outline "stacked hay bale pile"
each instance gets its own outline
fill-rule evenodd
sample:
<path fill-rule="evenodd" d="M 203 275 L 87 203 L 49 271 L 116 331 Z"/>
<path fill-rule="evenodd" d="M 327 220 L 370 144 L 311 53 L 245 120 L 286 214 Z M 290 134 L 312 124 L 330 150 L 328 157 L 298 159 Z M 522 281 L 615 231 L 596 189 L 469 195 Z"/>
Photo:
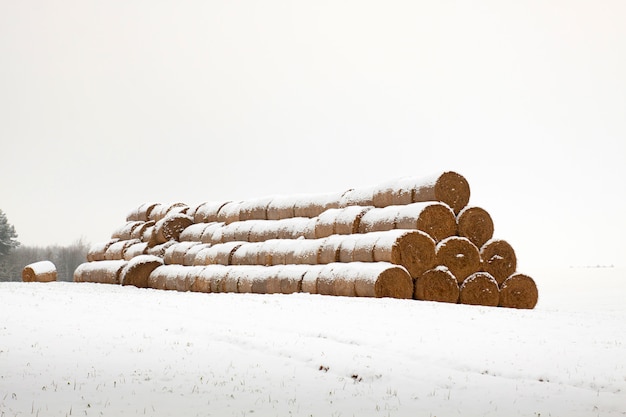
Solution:
<path fill-rule="evenodd" d="M 533 309 L 539 296 L 533 278 L 518 272 L 515 251 L 506 241 L 493 238 L 494 226 L 490 215 L 484 208 L 469 206 L 470 188 L 465 178 L 456 172 L 445 172 L 428 178 L 405 178 L 371 187 L 330 194 L 282 196 L 242 201 L 207 202 L 194 206 L 183 204 L 144 203 L 129 213 L 125 223 L 115 230 L 109 240 L 91 246 L 85 263 L 75 270 L 74 281 L 118 284 L 169 290 L 206 292 L 283 293 L 305 292 L 325 295 L 410 298 L 421 300 Z"/>

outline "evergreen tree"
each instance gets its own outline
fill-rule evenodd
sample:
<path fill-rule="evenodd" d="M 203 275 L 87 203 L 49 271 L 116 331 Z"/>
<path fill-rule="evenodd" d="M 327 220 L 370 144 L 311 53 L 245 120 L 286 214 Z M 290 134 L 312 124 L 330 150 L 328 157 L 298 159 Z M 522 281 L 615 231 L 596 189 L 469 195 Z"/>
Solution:
<path fill-rule="evenodd" d="M 9 224 L 6 216 L 4 212 L 0 208 L 0 258 L 5 256 L 14 248 L 18 247 L 20 244 L 17 240 L 17 235 L 15 229 L 13 225 Z"/>

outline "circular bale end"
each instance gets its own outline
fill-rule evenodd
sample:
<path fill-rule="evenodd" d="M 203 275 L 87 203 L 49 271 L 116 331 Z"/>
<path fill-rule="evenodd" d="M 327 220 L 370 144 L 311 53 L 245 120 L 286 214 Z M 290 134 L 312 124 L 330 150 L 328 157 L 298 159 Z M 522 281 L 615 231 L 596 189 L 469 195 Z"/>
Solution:
<path fill-rule="evenodd" d="M 472 274 L 480 270 L 481 265 L 479 249 L 468 239 L 464 237 L 452 236 L 438 243 L 436 247 L 436 264 L 446 266 L 449 270 L 456 278 L 459 284 Z"/>
<path fill-rule="evenodd" d="M 424 232 L 431 236 L 436 242 L 438 242 L 448 237 L 455 235 L 457 231 L 456 217 L 450 207 L 442 203 L 432 203 L 426 205 L 421 211 L 416 222 L 415 228 Z"/>
<path fill-rule="evenodd" d="M 376 241 L 373 252 L 374 261 L 385 261 L 393 264 L 400 265 L 407 269 L 411 277 L 416 278 L 436 265 L 435 250 L 435 243 L 433 239 L 424 232 L 417 230 L 396 230 L 385 232 L 377 232 L 381 235 Z"/>
<path fill-rule="evenodd" d="M 140 288 L 148 288 L 148 278 L 154 269 L 164 264 L 163 260 L 157 256 L 149 255 L 138 255 L 129 261 L 120 273 L 120 283 L 123 285 L 131 285 Z"/>
<path fill-rule="evenodd" d="M 414 296 L 417 300 L 457 303 L 459 298 L 459 287 L 456 279 L 452 273 L 445 267 L 439 267 L 429 270 L 416 280 Z"/>
<path fill-rule="evenodd" d="M 489 273 L 483 272 L 476 272 L 464 280 L 460 288 L 460 303 L 464 304 L 473 305 L 490 306 L 495 307 L 499 305 L 500 297 L 499 288 L 497 282 Z"/>
<path fill-rule="evenodd" d="M 487 242 L 480 250 L 482 270 L 491 274 L 501 286 L 505 279 L 506 279 L 516 271 L 517 263 L 515 251 L 509 243 L 504 240 L 496 239 Z"/>
<path fill-rule="evenodd" d="M 487 211 L 479 207 L 466 207 L 457 215 L 458 235 L 467 238 L 475 245 L 480 248 L 493 237 L 494 229 L 493 220 Z"/>
<path fill-rule="evenodd" d="M 538 290 L 535 281 L 527 275 L 516 273 L 506 279 L 500 287 L 500 301 L 499 305 L 503 307 L 523 309 L 533 309 L 536 305 L 538 301 Z"/>
<path fill-rule="evenodd" d="M 390 266 L 379 273 L 374 286 L 375 298 L 381 298 L 385 297 L 403 299 L 411 299 L 414 291 L 413 280 L 406 269 L 399 266 Z M 357 294 L 359 281 L 357 278 Z"/>
<path fill-rule="evenodd" d="M 468 203 L 470 198 L 470 189 L 468 181 L 461 175 L 451 170 L 440 175 L 435 184 L 435 196 L 436 200 L 443 202 L 450 206 L 455 213 L 459 213 Z"/>
<path fill-rule="evenodd" d="M 22 271 L 22 282 L 52 282 L 57 280 L 57 273 L 56 266 L 49 260 L 32 263 L 24 267 Z"/>

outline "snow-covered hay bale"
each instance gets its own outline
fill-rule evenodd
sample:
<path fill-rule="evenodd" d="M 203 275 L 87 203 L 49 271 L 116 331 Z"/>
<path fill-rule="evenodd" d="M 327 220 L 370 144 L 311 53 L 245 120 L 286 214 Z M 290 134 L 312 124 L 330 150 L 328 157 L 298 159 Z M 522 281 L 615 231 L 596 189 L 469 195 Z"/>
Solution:
<path fill-rule="evenodd" d="M 413 189 L 412 202 L 439 201 L 444 203 L 451 207 L 454 213 L 458 213 L 468 204 L 470 197 L 470 189 L 468 181 L 461 175 L 450 170 L 439 175 L 414 180 Z M 410 180 L 405 180 L 404 183 L 410 182 Z"/>
<path fill-rule="evenodd" d="M 137 238 L 132 240 L 120 240 L 113 243 L 109 245 L 105 253 L 105 260 L 124 260 L 125 258 L 124 256 L 127 249 L 133 245 L 140 242 Z"/>
<path fill-rule="evenodd" d="M 56 267 L 53 262 L 46 260 L 43 261 L 35 262 L 25 266 L 22 271 L 22 282 L 52 282 L 57 280 L 57 272 Z"/>
<path fill-rule="evenodd" d="M 459 301 L 463 304 L 489 306 L 498 306 L 500 299 L 500 291 L 497 282 L 489 273 L 483 272 L 475 272 L 464 280 L 460 287 L 460 292 Z"/>
<path fill-rule="evenodd" d="M 224 227 L 224 223 L 220 222 L 213 222 L 211 223 L 206 223 L 200 239 L 201 243 L 211 244 L 215 244 L 222 243 L 222 231 Z"/>
<path fill-rule="evenodd" d="M 163 243 L 172 240 L 178 240 L 181 233 L 182 232 L 193 223 L 193 219 L 185 214 L 179 213 L 170 214 L 155 223 L 155 230 L 157 243 Z"/>
<path fill-rule="evenodd" d="M 294 207 L 297 200 L 302 197 L 295 195 L 295 196 L 288 195 L 286 196 L 276 196 L 272 198 L 266 209 L 267 220 L 277 220 L 291 218 L 295 217 Z"/>
<path fill-rule="evenodd" d="M 148 286 L 155 289 L 180 291 L 183 292 L 190 291 L 195 280 L 200 273 L 201 267 L 177 265 L 163 265 L 154 269 L 150 274 L 148 278 Z"/>
<path fill-rule="evenodd" d="M 114 239 L 116 238 L 120 240 L 127 240 L 131 239 L 131 236 L 134 229 L 142 224 L 146 222 L 138 221 L 128 221 L 119 227 L 112 233 L 111 238 Z"/>
<path fill-rule="evenodd" d="M 86 282 L 95 283 L 116 284 L 120 284 L 120 277 L 122 269 L 127 265 L 128 261 L 122 260 L 104 260 L 84 263 L 79 265 L 74 272 L 74 282 Z"/>
<path fill-rule="evenodd" d="M 195 258 L 194 265 L 210 265 L 214 264 L 225 265 L 232 265 L 232 256 L 237 249 L 246 242 L 227 242 L 225 243 L 215 244 L 198 252 Z"/>
<path fill-rule="evenodd" d="M 301 289 L 302 292 L 312 294 L 319 294 L 318 290 L 317 281 L 319 275 L 324 265 L 308 265 L 304 274 L 302 278 Z"/>
<path fill-rule="evenodd" d="M 366 212 L 373 208 L 372 206 L 368 206 L 364 207 L 360 206 L 350 206 L 342 209 L 340 211 L 335 218 L 334 223 L 334 233 L 344 235 L 354 234 L 358 233 L 361 219 Z"/>
<path fill-rule="evenodd" d="M 464 237 L 452 236 L 439 242 L 436 247 L 436 264 L 446 266 L 449 270 L 456 278 L 459 284 L 463 282 L 470 275 L 480 270 L 481 264 L 479 249 L 468 239 Z"/>
<path fill-rule="evenodd" d="M 533 309 L 536 305 L 538 301 L 538 290 L 535 282 L 530 276 L 519 273 L 514 273 L 503 282 L 500 287 L 500 301 L 499 305 L 502 307 L 525 309 Z"/>
<path fill-rule="evenodd" d="M 171 246 L 176 244 L 178 242 L 171 240 L 164 243 L 156 245 L 152 247 L 148 246 L 148 249 L 146 250 L 146 254 L 157 256 L 163 258 L 167 249 Z"/>
<path fill-rule="evenodd" d="M 285 294 L 289 294 L 302 292 L 302 284 L 303 278 L 309 267 L 306 265 L 286 265 L 278 267 L 276 274 L 276 276 L 280 283 L 280 293 Z"/>
<path fill-rule="evenodd" d="M 230 261 L 232 265 L 265 265 L 265 259 L 259 260 L 259 256 L 261 252 L 262 242 L 257 242 L 255 243 L 245 243 L 238 247 L 232 254 L 231 261 Z"/>
<path fill-rule="evenodd" d="M 480 250 L 481 262 L 481 266 L 482 270 L 491 274 L 500 285 L 511 275 L 516 271 L 517 261 L 515 251 L 507 241 L 499 239 L 492 239 L 485 244 Z"/>
<path fill-rule="evenodd" d="M 87 261 L 89 262 L 106 260 L 106 252 L 110 245 L 120 240 L 116 238 L 104 242 L 100 242 L 90 245 L 86 258 Z"/>
<path fill-rule="evenodd" d="M 154 226 L 155 222 L 153 221 L 145 221 L 147 222 L 142 222 L 131 230 L 130 239 L 142 239 L 146 229 L 151 226 Z"/>
<path fill-rule="evenodd" d="M 201 242 L 202 235 L 204 231 L 208 224 L 209 223 L 194 223 L 185 228 L 180 234 L 178 240 L 181 242 L 187 241 L 190 242 Z"/>
<path fill-rule="evenodd" d="M 337 218 L 341 212 L 341 209 L 337 208 L 332 208 L 325 211 L 318 216 L 315 220 L 315 230 L 314 234 L 316 239 L 328 237 L 335 234 L 335 223 Z"/>
<path fill-rule="evenodd" d="M 264 242 L 264 241 L 278 238 L 278 221 L 274 220 L 258 221 L 254 220 L 250 222 L 249 232 L 247 237 L 247 241 L 252 242 Z"/>
<path fill-rule="evenodd" d="M 445 266 L 439 266 L 427 271 L 418 278 L 415 283 L 415 287 L 414 298 L 421 300 L 453 303 L 457 303 L 459 298 L 459 286 L 455 277 Z"/>
<path fill-rule="evenodd" d="M 320 214 L 329 209 L 339 207 L 339 201 L 341 197 L 341 193 L 328 193 L 326 194 L 312 195 L 302 198 L 296 200 L 294 206 L 294 217 L 304 217 L 311 218 L 319 216 Z"/>
<path fill-rule="evenodd" d="M 146 222 L 150 219 L 150 215 L 152 211 L 158 204 L 153 202 L 146 202 L 129 212 L 126 218 L 127 221 L 141 221 Z"/>
<path fill-rule="evenodd" d="M 365 187 L 363 188 L 353 189 L 349 189 L 344 192 L 341 196 L 339 202 L 339 207 L 358 206 L 374 206 L 373 199 L 375 187 Z"/>
<path fill-rule="evenodd" d="M 237 276 L 237 292 L 242 293 L 271 294 L 281 293 L 280 280 L 278 276 L 278 271 L 283 266 L 241 266 L 232 269 L 227 276 Z"/>
<path fill-rule="evenodd" d="M 124 259 L 129 261 L 135 257 L 141 255 L 146 254 L 148 250 L 148 246 L 146 242 L 137 241 L 137 243 L 130 245 L 124 252 Z"/>
<path fill-rule="evenodd" d="M 467 238 L 475 245 L 480 248 L 489 240 L 493 237 L 494 229 L 494 225 L 490 214 L 485 210 L 479 207 L 466 207 L 457 215 L 458 235 Z"/>
<path fill-rule="evenodd" d="M 318 264 L 318 257 L 323 241 L 322 239 L 297 239 L 293 241 L 293 247 L 291 251 L 285 255 L 285 264 L 313 265 Z"/>
<path fill-rule="evenodd" d="M 163 260 L 157 256 L 149 255 L 138 255 L 128 262 L 121 271 L 120 276 L 120 283 L 123 285 L 131 285 L 140 288 L 144 288 L 148 287 L 148 278 L 152 271 L 158 267 L 163 265 Z"/>
<path fill-rule="evenodd" d="M 210 244 L 199 243 L 196 245 L 194 245 L 188 248 L 184 255 L 183 260 L 183 265 L 188 266 L 193 266 L 195 262 L 195 259 L 198 253 L 202 250 L 206 248 L 210 247 Z"/>
<path fill-rule="evenodd" d="M 295 217 L 290 219 L 284 219 L 277 222 L 277 239 L 296 239 L 300 238 L 311 239 L 315 239 L 315 227 L 316 219 L 312 218 Z"/>
<path fill-rule="evenodd" d="M 152 247 L 158 244 L 156 230 L 156 223 L 153 221 L 150 222 L 154 223 L 144 228 L 141 240 L 142 241 L 147 243 L 148 247 Z"/>
<path fill-rule="evenodd" d="M 195 280 L 190 287 L 190 291 L 197 292 L 210 293 L 223 292 L 221 289 L 221 283 L 227 273 L 229 267 L 221 265 L 209 265 L 202 268 L 197 275 Z"/>
<path fill-rule="evenodd" d="M 378 262 L 383 261 L 402 266 L 407 270 L 412 278 L 416 278 L 420 276 L 435 265 L 435 241 L 427 234 L 418 230 L 395 230 L 393 231 L 372 233 L 375 240 L 373 251 L 373 260 Z M 357 244 L 356 250 L 363 245 L 368 245 L 365 239 Z"/>
<path fill-rule="evenodd" d="M 339 235 L 332 235 L 323 239 L 318 255 L 318 264 L 328 264 L 332 263 L 339 262 L 339 256 L 340 246 L 343 240 L 343 237 Z"/>
<path fill-rule="evenodd" d="M 415 184 L 419 179 L 410 178 L 406 179 L 403 178 L 380 184 L 374 187 L 372 200 L 374 207 L 385 207 L 395 205 L 404 205 L 413 203 L 413 191 Z"/>
<path fill-rule="evenodd" d="M 164 253 L 163 260 L 165 264 L 176 264 L 183 265 L 185 253 L 193 246 L 201 244 L 200 242 L 176 242 L 176 243 L 168 247 Z"/>
<path fill-rule="evenodd" d="M 194 223 L 208 223 L 217 222 L 218 214 L 219 210 L 229 201 L 225 201 L 223 202 L 207 202 L 203 203 L 198 206 L 193 214 Z"/>
<path fill-rule="evenodd" d="M 221 222 L 227 224 L 241 220 L 239 219 L 242 201 L 231 201 L 226 203 L 222 206 L 218 210 L 216 218 L 217 222 Z"/>
<path fill-rule="evenodd" d="M 273 197 L 264 197 L 262 198 L 253 199 L 242 202 L 240 210 L 239 219 L 240 221 L 253 220 L 267 220 L 267 207 L 271 201 Z"/>
<path fill-rule="evenodd" d="M 183 203 L 178 202 L 174 203 L 160 203 L 155 206 L 149 214 L 148 219 L 157 222 L 162 219 L 169 215 L 178 214 L 185 214 L 189 207 Z"/>
<path fill-rule="evenodd" d="M 413 281 L 407 271 L 402 267 L 384 262 L 365 263 L 355 262 L 351 263 L 337 263 L 326 265 L 317 271 L 316 278 L 316 290 L 319 294 L 343 296 L 406 298 L 411 298 L 413 293 Z M 311 291 L 312 287 L 306 273 L 303 278 L 303 292 L 306 288 Z"/>

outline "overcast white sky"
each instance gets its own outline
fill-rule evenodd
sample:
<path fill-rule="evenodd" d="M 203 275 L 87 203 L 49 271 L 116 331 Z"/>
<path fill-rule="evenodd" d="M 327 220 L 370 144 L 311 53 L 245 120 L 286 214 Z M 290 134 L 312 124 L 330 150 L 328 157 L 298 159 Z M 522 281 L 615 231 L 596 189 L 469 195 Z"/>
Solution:
<path fill-rule="evenodd" d="M 473 1 L 275 1 L 0 1 L 0 205 L 25 245 L 69 244 L 81 237 L 90 243 L 108 240 L 113 230 L 125 222 L 126 214 L 144 201 L 177 201 L 193 204 L 204 201 L 242 199 L 278 194 L 340 191 L 405 176 L 454 170 L 467 177 L 473 193 L 469 204 L 484 207 L 494 219 L 496 236 L 508 240 L 517 251 L 520 270 L 546 265 L 625 265 L 626 199 L 626 2 L 621 0 Z"/>

